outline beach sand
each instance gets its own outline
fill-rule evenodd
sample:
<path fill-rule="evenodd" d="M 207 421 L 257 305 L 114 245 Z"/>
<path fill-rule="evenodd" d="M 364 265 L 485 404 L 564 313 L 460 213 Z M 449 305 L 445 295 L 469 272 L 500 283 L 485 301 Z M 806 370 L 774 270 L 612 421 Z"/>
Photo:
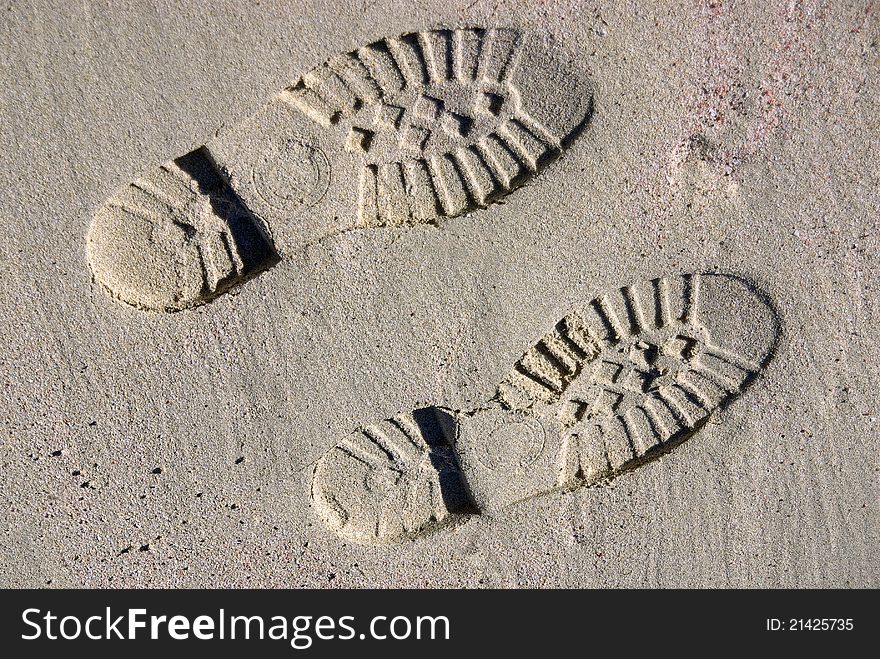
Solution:
<path fill-rule="evenodd" d="M 878 211 L 880 207 L 880 14 L 863 2 L 534 3 L 450 2 L 244 3 L 15 3 L 1 9 L 0 214 L 8 236 L 0 245 L 0 377 L 2 381 L 0 584 L 14 587 L 878 587 L 878 488 Z M 498 401 L 499 386 L 557 324 L 601 296 L 697 273 L 712 335 L 751 355 L 754 372 L 665 447 L 616 461 L 614 450 L 600 451 L 595 470 L 582 450 L 573 468 L 554 447 L 560 428 L 543 424 L 548 461 L 506 455 L 484 448 L 521 435 L 477 427 L 475 450 L 464 440 L 443 455 L 463 476 L 475 506 L 441 507 L 401 532 L 339 529 L 330 500 L 343 490 L 374 512 L 357 482 L 323 457 L 358 428 L 431 406 L 471 415 Z M 501 27 L 525 36 L 521 100 L 551 133 L 552 155 L 483 203 L 427 198 L 407 187 L 409 215 L 390 196 L 367 212 L 353 152 L 367 144 L 356 130 L 345 145 L 324 146 L 318 119 L 305 140 L 318 194 L 296 198 L 307 210 L 261 205 L 256 163 L 280 143 L 278 118 L 255 121 L 270 100 L 328 59 L 398 35 Z M 101 212 L 131 181 L 207 144 L 233 145 L 210 151 L 241 205 L 266 253 L 203 289 L 159 281 L 170 271 L 150 249 L 168 236 L 129 243 L 116 223 L 95 230 Z M 737 275 L 757 297 L 712 292 L 711 272 Z M 537 417 L 531 402 L 505 406 L 503 420 Z M 427 109 L 424 119 L 455 128 L 449 99 L 443 112 Z M 561 425 L 556 393 L 543 402 Z M 594 357 L 586 345 L 576 369 Z"/>

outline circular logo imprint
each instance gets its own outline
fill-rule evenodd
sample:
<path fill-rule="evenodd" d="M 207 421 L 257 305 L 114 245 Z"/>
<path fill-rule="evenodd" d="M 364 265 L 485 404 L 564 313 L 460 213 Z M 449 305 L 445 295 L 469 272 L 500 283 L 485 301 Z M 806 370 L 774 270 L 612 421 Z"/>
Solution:
<path fill-rule="evenodd" d="M 325 154 L 318 148 L 298 139 L 290 139 L 267 156 L 262 167 L 256 167 L 253 171 L 253 183 L 260 197 L 274 208 L 288 211 L 312 207 L 322 199 L 328 190 L 330 179 L 330 164 Z"/>
<path fill-rule="evenodd" d="M 494 470 L 513 470 L 527 467 L 534 463 L 543 452 L 545 440 L 543 427 L 537 421 L 528 419 L 504 422 L 493 431 L 485 443 L 481 461 L 485 467 Z"/>

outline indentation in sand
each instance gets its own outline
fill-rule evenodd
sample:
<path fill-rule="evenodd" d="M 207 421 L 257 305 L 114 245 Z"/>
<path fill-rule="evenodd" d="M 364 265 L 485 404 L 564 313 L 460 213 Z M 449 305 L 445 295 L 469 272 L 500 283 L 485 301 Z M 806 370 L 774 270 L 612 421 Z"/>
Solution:
<path fill-rule="evenodd" d="M 659 278 L 608 291 L 563 319 L 520 358 L 498 386 L 495 397 L 477 410 L 455 411 L 438 407 L 418 411 L 423 422 L 415 425 L 407 415 L 364 428 L 331 449 L 319 460 L 313 477 L 312 496 L 317 513 L 328 526 L 347 539 L 368 543 L 387 542 L 420 535 L 447 524 L 464 520 L 475 511 L 492 512 L 537 495 L 605 482 L 675 447 L 704 426 L 711 416 L 737 398 L 768 363 L 779 339 L 779 320 L 767 297 L 749 281 L 734 275 L 708 273 Z M 419 433 L 427 417 L 434 420 L 432 440 L 427 442 Z"/>

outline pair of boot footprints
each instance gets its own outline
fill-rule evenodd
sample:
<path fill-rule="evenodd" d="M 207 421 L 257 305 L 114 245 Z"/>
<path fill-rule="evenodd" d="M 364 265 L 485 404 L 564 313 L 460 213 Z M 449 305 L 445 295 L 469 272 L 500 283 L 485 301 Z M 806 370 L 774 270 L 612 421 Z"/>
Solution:
<path fill-rule="evenodd" d="M 502 28 L 433 29 L 384 39 L 330 59 L 275 96 L 250 119 L 190 153 L 159 166 L 112 195 L 96 213 L 87 237 L 87 256 L 95 279 L 112 297 L 145 311 L 174 312 L 204 304 L 280 262 L 279 251 L 348 230 L 431 223 L 482 208 L 527 182 L 560 154 L 588 123 L 593 105 L 592 86 L 575 60 L 548 48 L 541 34 Z M 316 464 L 310 492 L 321 521 L 341 536 L 357 542 L 383 543 L 419 536 L 482 512 L 491 514 L 534 495 L 604 482 L 674 447 L 704 425 L 713 413 L 739 395 L 770 359 L 780 331 L 776 313 L 764 294 L 742 277 L 717 272 L 662 277 L 606 292 L 564 318 L 517 361 L 486 403 L 475 410 L 426 408 L 361 427 L 327 451 Z"/>

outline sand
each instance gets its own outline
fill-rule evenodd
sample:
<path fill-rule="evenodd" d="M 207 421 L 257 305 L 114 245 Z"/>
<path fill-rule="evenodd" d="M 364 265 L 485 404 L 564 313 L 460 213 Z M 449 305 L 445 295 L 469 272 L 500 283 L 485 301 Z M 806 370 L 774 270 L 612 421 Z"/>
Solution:
<path fill-rule="evenodd" d="M 19 3 L 4 9 L 0 205 L 8 230 L 2 249 L 3 505 L 0 581 L 5 586 L 611 586 L 878 586 L 877 336 L 878 264 L 878 15 L 863 3 L 548 4 L 478 2 L 427 3 L 205 5 L 193 3 L 104 7 Z M 333 58 L 402 35 L 423 34 L 421 44 L 465 27 L 525 36 L 517 87 L 547 151 L 519 153 L 522 168 L 485 180 L 482 197 L 458 193 L 431 159 L 449 150 L 424 134 L 490 130 L 515 117 L 501 88 L 484 86 L 470 110 L 471 88 L 454 88 L 437 103 L 400 102 L 421 118 L 399 143 L 409 149 L 401 187 L 393 187 L 387 162 L 399 162 L 394 111 L 383 110 L 368 127 L 354 103 L 325 112 L 312 101 L 287 102 Z M 699 351 L 719 345 L 749 360 L 710 400 L 668 418 L 666 435 L 650 423 L 615 440 L 603 424 L 599 444 L 562 437 L 598 410 L 571 412 L 574 392 L 617 391 L 608 418 L 639 407 L 643 394 L 592 369 L 609 355 L 638 352 L 652 379 L 691 364 L 660 329 L 692 332 Z M 413 443 L 415 462 L 403 461 L 386 442 L 384 457 L 411 491 L 449 472 L 463 483 L 465 500 L 424 496 L 382 525 L 348 526 L 328 500 L 348 496 L 371 516 L 402 501 L 369 478 L 329 459 L 351 435 L 426 408 L 451 415 L 439 445 Z M 143 210 L 127 185 L 153 177 L 193 153 L 211 156 L 182 161 L 196 198 L 164 198 L 161 216 L 194 218 L 194 230 L 151 233 L 112 207 Z M 547 339 L 606 296 L 625 320 L 618 337 L 594 324 L 593 340 L 549 359 Z M 532 387 L 516 402 L 500 393 L 536 354 L 558 369 L 557 394 Z M 698 281 L 702 314 L 689 318 L 690 290 L 664 324 L 655 282 Z M 226 228 L 243 248 L 194 272 L 200 237 Z M 273 160 L 311 161 L 311 187 L 287 195 Z M 301 114 L 295 135 L 284 134 L 292 107 Z M 425 72 L 427 85 L 437 81 L 440 58 Z"/>

